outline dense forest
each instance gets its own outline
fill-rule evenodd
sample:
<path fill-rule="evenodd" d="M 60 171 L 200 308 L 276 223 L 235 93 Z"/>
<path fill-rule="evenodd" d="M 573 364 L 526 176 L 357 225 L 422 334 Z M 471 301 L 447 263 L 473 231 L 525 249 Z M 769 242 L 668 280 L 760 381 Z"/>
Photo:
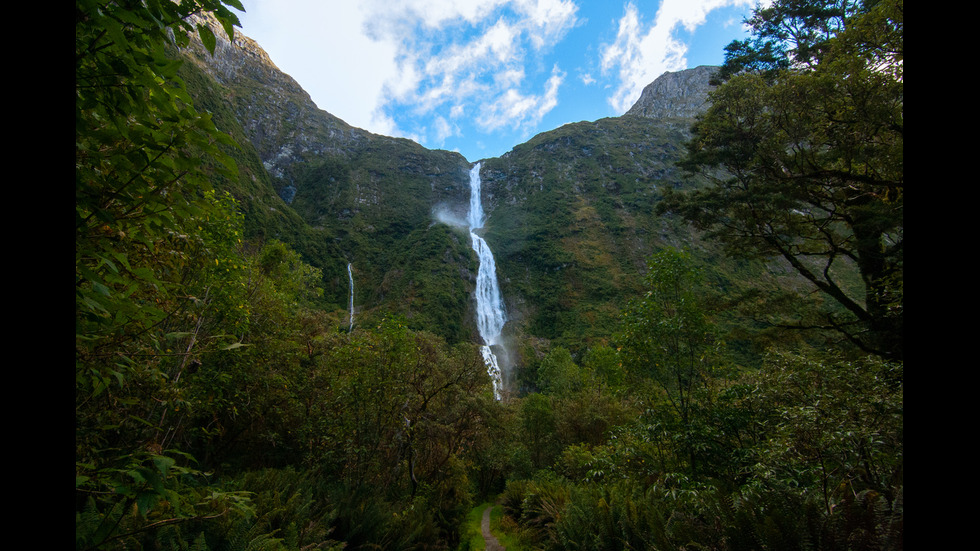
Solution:
<path fill-rule="evenodd" d="M 405 140 L 379 140 L 331 122 L 357 149 L 292 168 L 295 190 L 270 174 L 221 95 L 198 67 L 237 33 L 239 0 L 76 0 L 76 386 L 76 550 L 484 549 L 479 517 L 492 506 L 492 530 L 508 549 L 902 550 L 904 541 L 903 362 L 903 0 L 777 0 L 753 13 L 750 38 L 729 45 L 707 108 L 689 127 L 657 130 L 635 117 L 567 125 L 486 162 L 486 183 L 497 195 L 486 239 L 498 245 L 504 292 L 523 309 L 506 393 L 498 400 L 474 334 L 470 297 L 476 262 L 465 236 L 428 220 L 435 202 L 458 200 L 469 166 L 458 154 L 428 151 Z M 365 223 L 347 196 L 394 169 L 413 175 Z M 356 267 L 364 309 L 354 322 L 349 250 L 371 259 Z M 559 143 L 581 152 L 587 133 L 603 143 L 603 155 L 563 160 Z M 638 177 L 626 170 L 646 138 L 649 158 Z M 675 133 L 685 139 L 676 164 L 670 155 Z M 344 227 L 377 231 L 377 240 Z"/>

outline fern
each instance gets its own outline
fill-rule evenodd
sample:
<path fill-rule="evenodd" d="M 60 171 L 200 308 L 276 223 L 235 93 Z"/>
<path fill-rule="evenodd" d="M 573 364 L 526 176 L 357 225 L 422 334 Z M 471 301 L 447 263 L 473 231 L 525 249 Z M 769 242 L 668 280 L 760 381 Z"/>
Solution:
<path fill-rule="evenodd" d="M 282 549 L 281 544 L 282 540 L 275 538 L 273 534 L 267 533 L 261 525 L 253 521 L 244 520 L 236 523 L 229 534 L 227 542 L 222 551 L 233 551 L 237 550 L 246 551 L 278 551 Z"/>
<path fill-rule="evenodd" d="M 103 543 L 120 523 L 123 515 L 123 503 L 117 503 L 106 511 L 101 511 L 94 498 L 89 498 L 81 512 L 76 513 L 76 549 L 84 549 L 95 548 Z"/>

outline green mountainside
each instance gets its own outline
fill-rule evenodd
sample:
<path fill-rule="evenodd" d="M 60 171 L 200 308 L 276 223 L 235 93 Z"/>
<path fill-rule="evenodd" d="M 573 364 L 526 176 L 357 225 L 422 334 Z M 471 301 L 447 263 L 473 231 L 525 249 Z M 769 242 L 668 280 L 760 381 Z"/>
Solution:
<path fill-rule="evenodd" d="M 350 262 L 355 280 L 355 309 L 362 313 L 391 312 L 404 313 L 414 328 L 430 330 L 452 341 L 476 341 L 471 300 L 477 266 L 465 233 L 435 221 L 434 213 L 446 211 L 460 218 L 468 210 L 468 162 L 457 153 L 428 149 L 408 140 L 375 135 L 353 127 L 317 107 L 294 80 L 280 72 L 256 43 L 239 35 L 234 45 L 219 35 L 214 57 L 191 49 L 188 81 L 206 109 L 221 114 L 219 126 L 244 139 L 241 154 L 255 188 L 232 190 L 245 207 L 251 233 L 287 240 L 324 273 L 325 301 L 345 309 L 349 290 L 346 266 Z M 690 248 L 701 258 L 716 264 L 726 262 L 678 218 L 654 213 L 663 187 L 682 189 L 697 185 L 697 181 L 674 165 L 684 152 L 694 115 L 702 109 L 714 68 L 701 67 L 661 77 L 649 86 L 630 112 L 620 117 L 570 124 L 536 136 L 499 158 L 482 159 L 483 200 L 488 218 L 483 234 L 494 251 L 509 318 L 505 331 L 521 347 L 542 340 L 578 351 L 609 340 L 628 301 L 639 294 L 648 256 L 662 247 Z"/>
<path fill-rule="evenodd" d="M 221 115 L 217 125 L 237 138 L 242 147 L 236 154 L 250 172 L 242 181 L 255 183 L 255 189 L 230 189 L 245 209 L 250 234 L 280 239 L 292 245 L 324 273 L 325 303 L 347 309 L 349 291 L 348 262 L 354 278 L 355 308 L 361 313 L 384 312 L 406 314 L 413 327 L 430 330 L 452 341 L 473 340 L 471 316 L 467 313 L 475 263 L 467 240 L 443 226 L 433 226 L 433 210 L 436 205 L 466 205 L 468 200 L 468 162 L 458 153 L 428 150 L 409 140 L 376 135 L 350 126 L 318 108 L 293 79 L 279 71 L 255 42 L 239 34 L 234 46 L 220 34 L 213 58 L 198 47 L 184 52 L 194 63 L 185 65 L 186 81 L 205 109 Z"/>
<path fill-rule="evenodd" d="M 685 250 L 705 278 L 704 296 L 730 353 L 741 365 L 756 366 L 773 339 L 784 342 L 803 340 L 822 348 L 841 345 L 835 332 L 782 330 L 773 320 L 784 319 L 787 326 L 841 312 L 838 304 L 812 292 L 797 270 L 776 255 L 750 259 L 729 256 L 717 240 L 707 240 L 684 219 L 659 206 L 666 194 L 701 189 L 708 179 L 681 168 L 698 114 L 704 113 L 718 68 L 703 66 L 663 75 L 648 85 L 632 108 L 622 116 L 568 124 L 533 137 L 502 156 L 480 160 L 486 225 L 479 231 L 493 251 L 507 314 L 505 376 L 516 393 L 535 389 L 538 365 L 551 349 L 563 348 L 580 360 L 593 348 L 611 345 L 622 329 L 623 313 L 646 292 L 649 258 L 662 250 Z M 474 321 L 477 262 L 466 231 L 447 221 L 465 218 L 469 205 L 469 168 L 473 165 L 456 152 L 427 149 L 409 140 L 378 135 L 353 127 L 316 106 L 297 82 L 280 71 L 256 42 L 238 34 L 233 45 L 219 32 L 213 57 L 198 45 L 184 51 L 186 80 L 199 101 L 242 146 L 234 152 L 243 177 L 226 183 L 244 210 L 248 237 L 286 241 L 323 274 L 322 307 L 346 322 L 352 275 L 356 322 L 374 323 L 387 314 L 403 315 L 411 329 L 429 331 L 452 342 L 481 343 Z M 834 278 L 850 289 L 861 289 L 859 274 L 844 260 L 834 267 Z"/>
<path fill-rule="evenodd" d="M 479 160 L 485 225 L 476 231 L 492 249 L 508 320 L 501 337 L 483 344 L 486 279 L 466 228 L 472 163 L 460 155 L 354 128 L 322 109 L 252 41 L 235 33 L 240 0 L 164 0 L 120 3 L 76 0 L 75 493 L 76 550 L 471 550 L 500 542 L 510 549 L 789 549 L 890 551 L 904 549 L 903 134 L 903 0 L 775 1 L 753 12 L 751 39 L 728 45 L 724 67 L 699 67 L 658 77 L 624 116 L 568 124 L 536 136 L 500 157 Z M 500 361 L 504 389 L 498 386 L 492 355 Z"/>
<path fill-rule="evenodd" d="M 562 339 L 572 347 L 586 337 L 609 337 L 627 300 L 638 293 L 647 257 L 660 246 L 692 246 L 694 238 L 689 230 L 672 218 L 656 216 L 654 209 L 661 186 L 693 185 L 674 165 L 688 136 L 684 130 L 637 117 L 621 117 L 567 125 L 537 136 L 498 159 L 487 159 L 483 171 L 489 202 L 486 237 L 493 245 L 510 309 L 529 334 L 550 339 Z"/>

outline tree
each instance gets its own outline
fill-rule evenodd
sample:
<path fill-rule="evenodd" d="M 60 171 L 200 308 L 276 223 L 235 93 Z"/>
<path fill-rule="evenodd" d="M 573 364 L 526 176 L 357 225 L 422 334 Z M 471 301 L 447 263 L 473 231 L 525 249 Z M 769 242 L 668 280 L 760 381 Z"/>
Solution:
<path fill-rule="evenodd" d="M 711 106 L 696 124 L 684 167 L 707 176 L 711 185 L 691 192 L 667 192 L 658 212 L 675 212 L 722 242 L 733 255 L 782 259 L 800 276 L 840 307 L 818 319 L 796 319 L 792 326 L 831 329 L 864 351 L 899 361 L 903 356 L 903 0 L 858 3 L 804 0 L 780 0 L 752 18 L 754 39 L 731 46 L 725 75 L 734 74 L 711 95 Z M 850 272 L 859 276 L 856 286 L 846 282 Z"/>
<path fill-rule="evenodd" d="M 469 478 L 463 466 L 471 461 L 470 450 L 486 448 L 483 423 L 497 405 L 478 347 L 465 342 L 450 346 L 432 333 L 410 331 L 406 320 L 397 317 L 381 320 L 375 328 L 365 325 L 351 333 L 334 333 L 322 343 L 323 350 L 304 381 L 297 381 L 297 394 L 309 404 L 301 430 L 309 450 L 307 461 L 342 493 L 337 532 L 351 547 L 401 548 L 390 538 L 406 538 L 406 542 L 425 539 L 420 530 L 432 528 L 441 532 L 439 538 L 455 541 L 460 520 L 469 506 Z M 398 514 L 373 514 L 389 508 Z"/>
<path fill-rule="evenodd" d="M 750 478 L 743 488 L 744 496 L 757 496 L 774 503 L 781 501 L 796 510 L 785 518 L 820 518 L 819 522 L 808 522 L 810 533 L 806 539 L 817 548 L 834 548 L 835 542 L 847 542 L 847 549 L 900 549 L 903 534 L 904 466 L 904 409 L 901 365 L 867 357 L 851 361 L 832 355 L 774 353 L 768 357 L 762 369 L 746 378 L 747 390 L 742 408 L 752 416 L 754 425 L 766 437 L 758 439 L 749 451 L 751 461 Z M 764 509 L 759 502 L 751 508 Z"/>
<path fill-rule="evenodd" d="M 776 73 L 787 68 L 811 66 L 827 52 L 829 42 L 845 25 L 846 19 L 858 12 L 862 2 L 853 0 L 782 0 L 756 9 L 747 23 L 753 30 L 752 36 L 744 40 L 736 40 L 726 46 L 725 62 L 716 78 L 724 81 L 744 71 L 768 73 Z"/>
<path fill-rule="evenodd" d="M 201 339 L 204 324 L 215 320 L 216 300 L 226 306 L 237 291 L 229 282 L 235 270 L 241 221 L 232 199 L 211 189 L 208 175 L 233 165 L 217 146 L 233 142 L 215 128 L 208 114 L 198 113 L 176 73 L 179 63 L 166 55 L 169 47 L 187 45 L 194 31 L 212 51 L 216 40 L 208 25 L 192 22 L 192 15 L 212 13 L 231 37 L 237 18 L 225 5 L 243 10 L 238 0 L 120 1 L 77 0 L 75 13 L 76 141 L 76 214 L 75 253 L 76 341 L 76 495 L 80 521 L 76 534 L 78 546 L 130 545 L 126 538 L 180 520 L 220 515 L 228 501 L 200 495 L 180 482 L 180 475 L 190 473 L 183 450 L 172 449 L 174 420 L 183 400 L 177 385 Z M 225 329 L 241 320 L 223 319 Z M 219 339 L 211 339 L 210 346 L 228 345 Z"/>
<path fill-rule="evenodd" d="M 208 114 L 198 114 L 176 73 L 179 63 L 166 56 L 168 44 L 187 45 L 193 25 L 187 20 L 196 13 L 215 12 L 230 36 L 238 20 L 223 4 L 241 7 L 237 0 L 215 0 L 144 2 L 102 2 L 79 0 L 76 4 L 76 234 L 76 349 L 81 357 L 113 355 L 97 349 L 107 346 L 116 348 L 148 337 L 178 308 L 186 268 L 197 262 L 193 257 L 199 254 L 220 262 L 219 242 L 207 240 L 213 224 L 232 215 L 227 201 L 212 193 L 208 176 L 216 169 L 233 164 L 218 148 L 217 143 L 234 143 L 214 127 Z M 197 32 L 213 49 L 214 35 L 206 25 L 197 24 Z M 111 376 L 105 372 L 89 372 L 84 379 L 103 381 Z"/>
<path fill-rule="evenodd" d="M 703 297 L 698 294 L 701 277 L 688 254 L 672 249 L 663 249 L 648 260 L 649 271 L 645 279 L 646 294 L 639 300 L 632 302 L 624 316 L 621 340 L 624 360 L 634 375 L 649 377 L 663 389 L 670 405 L 683 425 L 688 425 L 692 409 L 695 391 L 704 385 L 718 359 L 717 349 L 718 343 L 704 307 Z"/>
<path fill-rule="evenodd" d="M 521 424 L 522 432 L 526 447 L 530 453 L 531 463 L 535 469 L 549 468 L 558 452 L 558 446 L 556 440 L 556 422 L 554 409 L 548 396 L 537 393 L 533 393 L 526 396 L 520 403 L 518 416 Z"/>
<path fill-rule="evenodd" d="M 582 375 L 579 366 L 575 364 L 570 352 L 566 349 L 559 346 L 549 351 L 539 364 L 537 376 L 537 386 L 543 393 L 558 396 L 567 396 L 580 389 L 582 385 Z"/>
<path fill-rule="evenodd" d="M 686 454 L 691 472 L 698 472 L 704 446 L 699 442 L 701 421 L 699 415 L 703 402 L 710 401 L 713 375 L 722 365 L 722 342 L 717 338 L 716 329 L 705 306 L 707 299 L 703 276 L 687 252 L 665 249 L 653 254 L 648 261 L 649 270 L 644 281 L 646 292 L 641 299 L 631 302 L 623 316 L 622 333 L 619 337 L 623 359 L 635 383 L 653 382 L 664 398 L 653 397 L 648 408 L 652 426 L 659 425 L 679 446 L 677 454 Z"/>

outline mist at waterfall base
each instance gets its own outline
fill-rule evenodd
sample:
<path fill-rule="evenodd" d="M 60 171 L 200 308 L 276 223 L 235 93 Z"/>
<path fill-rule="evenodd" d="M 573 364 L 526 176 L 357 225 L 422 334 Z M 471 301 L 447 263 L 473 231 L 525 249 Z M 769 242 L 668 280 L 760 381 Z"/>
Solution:
<path fill-rule="evenodd" d="M 481 185 L 480 172 L 481 164 L 477 163 L 470 171 L 470 204 L 465 219 L 449 208 L 437 208 L 433 213 L 434 218 L 438 221 L 469 233 L 472 247 L 478 258 L 479 262 L 475 295 L 476 299 L 476 320 L 479 333 L 482 340 L 481 351 L 494 387 L 495 399 L 500 399 L 503 385 L 501 364 L 505 369 L 509 367 L 509 360 L 502 336 L 502 330 L 507 318 L 496 274 L 495 260 L 489 247 L 476 231 L 483 227 L 485 217 L 481 201 Z"/>

